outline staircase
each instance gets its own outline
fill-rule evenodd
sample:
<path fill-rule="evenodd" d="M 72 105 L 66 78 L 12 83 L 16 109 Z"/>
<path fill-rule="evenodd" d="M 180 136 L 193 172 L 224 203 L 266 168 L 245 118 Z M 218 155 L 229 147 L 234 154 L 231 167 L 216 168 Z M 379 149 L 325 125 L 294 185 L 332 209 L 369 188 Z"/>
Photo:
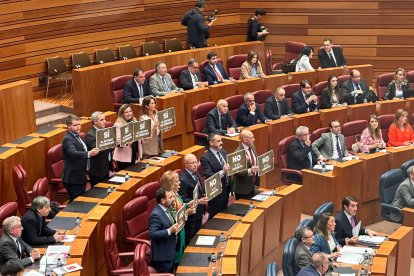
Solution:
<path fill-rule="evenodd" d="M 61 123 L 65 123 L 66 117 L 71 114 L 73 114 L 73 109 L 69 108 L 69 107 L 37 100 L 35 100 L 34 103 L 35 112 L 36 120 L 36 126 L 37 130 L 38 130 Z"/>

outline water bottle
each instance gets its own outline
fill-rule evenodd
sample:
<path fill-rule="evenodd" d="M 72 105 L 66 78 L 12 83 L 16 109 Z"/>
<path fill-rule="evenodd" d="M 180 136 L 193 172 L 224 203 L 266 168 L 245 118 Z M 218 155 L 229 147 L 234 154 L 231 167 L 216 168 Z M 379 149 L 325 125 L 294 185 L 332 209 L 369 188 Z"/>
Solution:
<path fill-rule="evenodd" d="M 324 175 L 326 172 L 326 163 L 324 160 L 322 163 L 321 171 Z"/>
<path fill-rule="evenodd" d="M 75 231 L 75 235 L 77 235 L 79 233 L 80 229 L 81 221 L 80 217 L 77 217 L 76 220 Z"/>
<path fill-rule="evenodd" d="M 254 204 L 252 203 L 254 202 L 250 202 L 248 212 L 249 212 L 255 208 Z"/>
<path fill-rule="evenodd" d="M 370 256 L 367 250 L 366 249 L 363 255 L 363 270 L 365 275 L 369 275 L 370 273 Z M 362 272 L 361 275 L 363 275 Z"/>
<path fill-rule="evenodd" d="M 223 232 L 221 232 L 220 237 L 220 247 L 223 251 L 225 249 L 226 245 L 226 239 Z"/>
<path fill-rule="evenodd" d="M 145 168 L 146 169 L 150 167 L 150 164 L 148 163 L 146 163 Z"/>
<path fill-rule="evenodd" d="M 271 196 L 275 196 L 276 194 L 276 192 L 274 188 L 272 190 Z"/>
<path fill-rule="evenodd" d="M 56 267 L 59 268 L 63 267 L 63 264 L 60 258 L 57 259 Z M 60 276 L 64 274 L 57 273 L 57 276 Z"/>
<path fill-rule="evenodd" d="M 214 251 L 211 256 L 211 267 L 212 275 L 216 275 L 216 257 Z"/>
<path fill-rule="evenodd" d="M 45 276 L 53 276 L 54 274 L 53 270 L 52 269 L 50 265 L 49 267 L 46 263 L 45 274 Z"/>
<path fill-rule="evenodd" d="M 367 103 L 367 99 L 365 99 L 364 98 L 363 103 Z"/>
<path fill-rule="evenodd" d="M 171 156 L 175 156 L 177 154 L 175 150 L 173 148 L 171 151 Z"/>
<path fill-rule="evenodd" d="M 126 172 L 125 177 L 125 182 L 129 180 L 130 178 L 129 174 L 127 173 L 129 172 Z"/>
<path fill-rule="evenodd" d="M 112 188 L 110 187 L 108 187 L 107 190 L 107 195 L 109 196 L 112 192 Z"/>

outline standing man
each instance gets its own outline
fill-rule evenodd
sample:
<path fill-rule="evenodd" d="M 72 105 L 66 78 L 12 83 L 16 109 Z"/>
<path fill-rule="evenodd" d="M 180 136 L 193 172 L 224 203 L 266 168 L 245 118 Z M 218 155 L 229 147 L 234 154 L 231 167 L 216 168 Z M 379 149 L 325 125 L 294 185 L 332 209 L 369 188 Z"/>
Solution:
<path fill-rule="evenodd" d="M 124 89 L 123 99 L 123 103 L 141 103 L 143 98 L 146 96 L 151 94 L 148 81 L 145 79 L 145 75 L 143 70 L 140 68 L 136 68 L 133 73 L 133 77 L 125 84 Z"/>
<path fill-rule="evenodd" d="M 266 117 L 272 120 L 282 118 L 291 114 L 290 107 L 289 109 L 288 103 L 285 97 L 285 90 L 281 87 L 277 87 L 273 95 L 266 99 L 264 112 Z"/>
<path fill-rule="evenodd" d="M 89 174 L 90 182 L 92 187 L 96 184 L 108 178 L 109 178 L 109 172 L 112 168 L 112 149 L 105 149 L 107 150 L 100 151 L 97 155 L 90 158 L 90 165 Z M 105 116 L 101 111 L 97 111 L 91 114 L 91 120 L 93 121 L 93 125 L 87 134 L 86 139 L 86 143 L 88 150 L 96 149 L 96 130 L 105 128 L 106 124 Z"/>
<path fill-rule="evenodd" d="M 242 198 L 247 199 L 251 199 L 255 194 L 255 188 L 260 185 L 260 182 L 258 174 L 258 168 L 257 155 L 256 150 L 254 144 L 255 139 L 253 133 L 248 130 L 243 130 L 239 136 L 242 143 L 237 147 L 235 151 L 244 150 L 246 155 L 248 170 L 234 174 L 234 182 L 233 187 L 236 199 Z"/>
<path fill-rule="evenodd" d="M 254 96 L 252 93 L 248 92 L 244 94 L 244 103 L 242 103 L 238 110 L 238 114 L 236 120 L 237 124 L 241 126 L 246 126 L 246 127 L 254 125 L 261 122 L 264 123 L 269 121 L 269 120 L 260 110 L 260 109 L 259 105 L 256 105 L 255 101 Z"/>
<path fill-rule="evenodd" d="M 198 189 L 198 196 L 199 194 L 198 205 L 196 211 L 196 213 L 188 216 L 188 219 L 185 225 L 185 233 L 186 245 L 188 245 L 191 240 L 199 230 L 201 227 L 202 219 L 205 212 L 205 206 L 208 202 L 208 200 L 205 196 L 205 192 L 204 183 L 201 176 L 197 171 L 198 163 L 196 156 L 192 154 L 188 154 L 184 156 L 184 160 L 185 168 L 179 177 L 180 184 L 179 194 L 185 204 L 193 200 L 193 192 L 196 186 Z"/>
<path fill-rule="evenodd" d="M 295 253 L 295 260 L 297 267 L 294 269 L 296 269 L 295 273 L 297 274 L 298 273 L 300 269 L 309 265 L 312 263 L 312 253 L 310 252 L 310 248 L 312 245 L 314 241 L 314 237 L 313 232 L 309 227 L 303 227 L 301 228 L 295 232 L 295 237 L 298 241 L 299 242 L 296 248 Z"/>
<path fill-rule="evenodd" d="M 316 140 L 312 143 L 312 150 L 315 155 L 318 159 L 319 163 L 324 161 L 331 160 L 341 159 L 346 156 L 348 156 L 348 154 L 345 143 L 344 135 L 341 134 L 341 126 L 338 120 L 334 120 L 329 123 L 330 132 L 322 134 L 320 138 Z"/>
<path fill-rule="evenodd" d="M 373 87 L 368 87 L 367 82 L 361 78 L 361 75 L 359 71 L 353 68 L 350 73 L 350 78 L 342 83 L 341 86 L 344 96 L 345 101 L 350 105 L 355 104 L 359 104 L 365 102 L 376 102 L 377 97 L 373 91 Z"/>
<path fill-rule="evenodd" d="M 333 47 L 332 39 L 328 37 L 323 39 L 323 49 L 318 51 L 318 57 L 320 65 L 321 68 L 342 67 L 346 66 L 346 60 L 343 54 L 342 48 L 338 47 Z"/>
<path fill-rule="evenodd" d="M 296 130 L 296 139 L 291 142 L 288 147 L 287 156 L 288 168 L 291 169 L 298 170 L 307 169 L 311 169 L 313 164 L 312 150 L 309 131 L 309 128 L 305 126 L 299 126 Z M 288 177 L 293 180 L 303 182 L 297 175 L 293 174 Z"/>
<path fill-rule="evenodd" d="M 220 135 L 216 133 L 210 133 L 208 136 L 209 148 L 207 152 L 200 158 L 201 165 L 205 177 L 208 178 L 212 176 L 217 173 L 219 173 L 221 178 L 221 182 L 222 190 L 221 194 L 217 196 L 208 202 L 209 214 L 209 218 L 213 217 L 219 212 L 223 209 L 227 208 L 228 200 L 229 198 L 230 186 L 228 174 L 229 166 L 226 162 L 227 154 L 222 148 L 223 143 Z"/>
<path fill-rule="evenodd" d="M 156 72 L 150 77 L 150 81 L 149 81 L 152 94 L 155 96 L 164 96 L 170 93 L 174 93 L 183 91 L 183 89 L 176 86 L 173 81 L 170 74 L 167 73 L 167 67 L 164 61 L 158 61 L 155 66 Z"/>
<path fill-rule="evenodd" d="M 259 40 L 264 41 L 266 37 L 269 33 L 265 27 L 260 22 L 263 16 L 266 15 L 266 10 L 260 8 L 255 10 L 255 15 L 248 20 L 247 39 L 247 41 L 255 41 Z"/>
<path fill-rule="evenodd" d="M 221 135 L 225 135 L 227 133 L 234 134 L 237 126 L 236 123 L 228 111 L 228 104 L 226 100 L 220 99 L 217 103 L 216 108 L 215 108 L 208 112 L 207 117 L 204 133 L 210 134 L 211 133 L 217 133 Z"/>
<path fill-rule="evenodd" d="M 7 261 L 12 260 L 18 260 L 21 265 L 26 266 L 32 264 L 36 260 L 40 258 L 40 254 L 38 250 L 33 248 L 29 245 L 24 242 L 21 238 L 23 228 L 21 223 L 21 219 L 16 216 L 12 216 L 5 219 L 2 224 L 3 228 L 3 233 L 0 239 L 0 267 L 2 267 Z"/>
<path fill-rule="evenodd" d="M 159 188 L 155 193 L 157 204 L 153 209 L 149 219 L 149 233 L 151 240 L 151 265 L 155 268 L 158 273 L 173 273 L 174 269 L 177 236 L 176 235 L 180 226 L 176 222 L 171 212 L 172 206 L 174 203 L 174 197 L 172 192 L 168 191 L 163 188 Z"/>
<path fill-rule="evenodd" d="M 231 78 L 229 79 L 227 74 L 222 64 L 218 62 L 217 55 L 215 52 L 209 52 L 207 55 L 207 60 L 208 58 L 209 62 L 203 69 L 203 74 L 205 79 L 208 83 L 209 85 L 226 82 L 234 80 Z"/>
<path fill-rule="evenodd" d="M 66 120 L 66 124 L 68 130 L 62 142 L 62 149 L 64 165 L 62 176 L 62 181 L 69 194 L 70 202 L 71 202 L 79 195 L 85 192 L 87 179 L 86 175 L 89 164 L 89 158 L 97 155 L 99 152 L 99 148 L 94 148 L 88 151 L 86 145 L 79 136 L 81 129 L 80 118 L 75 115 L 69 115 Z"/>
<path fill-rule="evenodd" d="M 310 81 L 306 80 L 302 80 L 300 83 L 300 90 L 296 92 L 295 93 L 292 97 L 292 112 L 296 114 L 301 114 L 314 111 L 317 110 L 317 97 L 312 91 L 312 84 Z"/>
<path fill-rule="evenodd" d="M 184 90 L 188 90 L 192 89 L 205 87 L 208 86 L 208 82 L 202 82 L 202 79 L 199 70 L 199 66 L 198 62 L 194 59 L 190 59 L 188 62 L 188 67 L 187 69 L 182 71 L 179 78 L 181 85 L 181 86 Z"/>

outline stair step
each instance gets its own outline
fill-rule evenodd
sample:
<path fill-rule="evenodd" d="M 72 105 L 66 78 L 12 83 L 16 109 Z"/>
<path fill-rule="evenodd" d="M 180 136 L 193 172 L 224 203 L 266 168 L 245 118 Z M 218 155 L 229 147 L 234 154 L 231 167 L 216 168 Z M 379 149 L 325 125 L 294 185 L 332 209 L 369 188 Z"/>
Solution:
<path fill-rule="evenodd" d="M 50 115 L 44 116 L 43 116 L 39 118 L 36 118 L 36 124 L 37 130 L 39 130 L 46 127 L 51 126 L 62 123 L 65 123 L 67 116 L 71 114 L 63 112 L 58 112 Z"/>
<path fill-rule="evenodd" d="M 36 100 L 37 101 L 34 101 L 35 114 L 36 118 L 41 118 L 41 117 L 56 113 L 57 113 L 61 111 L 61 106 L 57 104 L 49 103 Z"/>

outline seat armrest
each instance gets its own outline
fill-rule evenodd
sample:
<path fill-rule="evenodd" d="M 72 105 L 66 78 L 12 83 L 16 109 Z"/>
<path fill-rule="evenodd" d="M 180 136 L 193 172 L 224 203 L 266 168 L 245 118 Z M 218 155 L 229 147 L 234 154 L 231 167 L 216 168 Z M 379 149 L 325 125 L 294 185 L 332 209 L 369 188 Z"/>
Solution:
<path fill-rule="evenodd" d="M 288 175 L 295 175 L 299 177 L 300 178 L 300 182 L 302 182 L 303 178 L 303 175 L 301 171 L 292 169 L 282 168 L 281 170 L 280 168 L 281 176 L 282 181 L 289 182 L 298 182 L 296 181 L 290 180 L 288 177 Z"/>
<path fill-rule="evenodd" d="M 133 237 L 128 237 L 125 239 L 129 242 L 131 242 L 135 244 L 135 245 L 139 243 L 147 244 L 150 248 L 151 246 L 151 244 L 149 240 L 142 239 Z"/>
<path fill-rule="evenodd" d="M 134 252 L 130 251 L 131 252 L 121 252 L 120 251 L 119 256 L 122 257 L 134 256 Z"/>
<path fill-rule="evenodd" d="M 119 275 L 124 274 L 133 273 L 133 268 L 123 268 L 119 269 L 111 271 L 111 275 Z"/>
<path fill-rule="evenodd" d="M 208 135 L 206 133 L 198 132 L 193 132 L 194 136 L 199 137 L 207 137 Z"/>
<path fill-rule="evenodd" d="M 381 207 L 384 207 L 382 208 L 389 210 L 387 211 L 392 211 L 401 213 L 402 215 L 402 209 L 391 204 L 385 203 L 381 203 Z"/>

